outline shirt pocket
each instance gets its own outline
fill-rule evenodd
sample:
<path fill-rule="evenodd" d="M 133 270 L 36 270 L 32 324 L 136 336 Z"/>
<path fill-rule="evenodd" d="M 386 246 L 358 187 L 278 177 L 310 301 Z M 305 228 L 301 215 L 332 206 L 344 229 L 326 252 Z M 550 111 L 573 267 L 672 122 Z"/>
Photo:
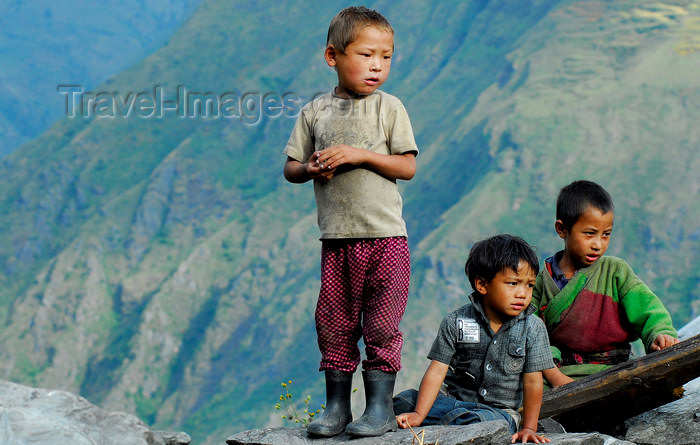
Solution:
<path fill-rule="evenodd" d="M 451 364 L 454 375 L 467 384 L 472 384 L 475 382 L 480 364 L 483 360 L 483 353 L 480 346 L 476 344 L 470 345 L 461 344 L 457 346 L 454 359 Z"/>
<path fill-rule="evenodd" d="M 508 346 L 507 354 L 504 365 L 504 370 L 506 374 L 518 374 L 522 372 L 525 361 L 525 348 L 523 343 L 519 341 L 515 342 L 511 341 Z"/>

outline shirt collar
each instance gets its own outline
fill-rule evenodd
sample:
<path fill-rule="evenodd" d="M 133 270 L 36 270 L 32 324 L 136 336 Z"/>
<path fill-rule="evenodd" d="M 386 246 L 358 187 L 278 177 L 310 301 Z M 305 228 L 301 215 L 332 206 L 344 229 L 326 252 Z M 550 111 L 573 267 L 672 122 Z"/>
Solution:
<path fill-rule="evenodd" d="M 558 263 L 563 256 L 564 250 L 558 252 L 554 255 L 546 259 L 545 263 L 547 270 L 552 278 L 559 288 L 559 289 L 563 289 L 569 281 L 566 277 L 564 273 L 559 266 Z"/>

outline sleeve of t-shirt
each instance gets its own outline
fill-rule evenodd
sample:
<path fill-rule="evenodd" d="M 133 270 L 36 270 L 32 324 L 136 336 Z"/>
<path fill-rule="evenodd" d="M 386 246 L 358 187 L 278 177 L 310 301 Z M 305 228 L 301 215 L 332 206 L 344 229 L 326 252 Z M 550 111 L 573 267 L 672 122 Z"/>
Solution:
<path fill-rule="evenodd" d="M 283 153 L 293 159 L 302 163 L 306 163 L 313 153 L 315 149 L 313 134 L 310 122 L 310 117 L 308 111 L 309 109 L 307 105 L 301 112 L 298 117 Z"/>
<path fill-rule="evenodd" d="M 387 133 L 386 135 L 391 154 L 402 154 L 412 152 L 417 156 L 419 152 L 418 148 L 416 144 L 409 117 L 407 112 L 403 105 L 399 102 L 389 115 L 387 125 Z"/>
<path fill-rule="evenodd" d="M 526 347 L 526 359 L 523 372 L 527 373 L 540 371 L 552 368 L 555 366 L 552 358 L 548 336 L 544 323 L 541 319 L 531 314 L 528 318 L 528 327 Z"/>
<path fill-rule="evenodd" d="M 456 318 L 453 313 L 443 319 L 438 332 L 427 358 L 433 360 L 449 365 L 455 353 L 455 340 Z"/>

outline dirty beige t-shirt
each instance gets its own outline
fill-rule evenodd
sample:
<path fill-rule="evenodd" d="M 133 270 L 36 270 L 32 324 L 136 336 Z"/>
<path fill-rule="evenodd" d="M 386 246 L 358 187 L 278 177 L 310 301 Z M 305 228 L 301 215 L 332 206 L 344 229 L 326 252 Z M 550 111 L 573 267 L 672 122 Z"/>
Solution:
<path fill-rule="evenodd" d="M 418 152 L 408 114 L 399 99 L 381 91 L 376 91 L 370 95 L 351 99 L 343 99 L 328 93 L 316 98 L 302 109 L 284 151 L 286 155 L 302 163 L 306 163 L 314 152 L 339 144 L 344 144 L 388 155 Z M 325 183 L 314 181 L 314 187 L 321 239 L 360 238 L 380 238 L 407 235 L 405 224 L 402 218 L 402 201 L 395 179 L 389 179 L 365 168 L 345 165 L 337 169 L 333 178 Z"/>

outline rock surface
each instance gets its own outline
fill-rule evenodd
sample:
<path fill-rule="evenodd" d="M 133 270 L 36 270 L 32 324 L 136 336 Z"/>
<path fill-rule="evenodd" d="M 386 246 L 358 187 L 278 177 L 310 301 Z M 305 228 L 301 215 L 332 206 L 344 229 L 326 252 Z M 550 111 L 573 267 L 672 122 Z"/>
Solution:
<path fill-rule="evenodd" d="M 154 430 L 153 433 L 162 439 L 165 445 L 189 445 L 191 442 L 191 437 L 187 433 L 183 432 L 178 432 L 164 431 Z"/>
<path fill-rule="evenodd" d="M 597 432 L 545 434 L 553 445 L 700 445 L 700 378 L 685 385 L 686 393 L 682 399 L 627 420 L 620 428 L 620 437 L 614 437 Z M 412 443 L 412 433 L 406 429 L 375 438 L 352 439 L 344 434 L 328 439 L 307 437 L 305 428 L 297 427 L 249 430 L 230 436 L 226 441 L 227 445 L 335 445 L 345 443 L 356 445 L 406 445 Z M 425 445 L 433 445 L 437 441 L 441 445 L 482 444 L 503 444 L 510 443 L 510 435 L 506 422 L 488 422 L 466 426 L 444 426 L 415 428 L 416 434 L 425 431 Z M 591 425 L 591 429 L 595 430 L 595 425 Z"/>
<path fill-rule="evenodd" d="M 680 445 L 700 444 L 700 394 L 696 380 L 690 384 L 685 386 L 686 392 L 683 398 L 630 419 L 625 423 L 626 429 L 626 439 L 637 444 L 650 445 L 665 445 L 669 444 Z"/>
<path fill-rule="evenodd" d="M 22 445 L 41 444 L 64 445 L 186 445 L 190 443 L 190 437 L 184 433 L 155 432 L 136 417 L 125 413 L 109 412 L 93 405 L 84 398 L 64 391 L 36 389 L 0 380 L 0 445 Z"/>
<path fill-rule="evenodd" d="M 348 443 L 355 445 L 406 445 L 413 443 L 413 434 L 408 430 L 401 430 L 378 437 L 352 439 L 344 434 L 331 438 L 309 438 L 304 428 L 296 427 L 252 430 L 240 433 L 230 437 L 226 441 L 227 445 L 334 445 Z M 441 445 L 474 445 L 509 444 L 511 435 L 506 422 L 500 421 L 495 421 L 463 426 L 443 426 L 421 427 L 414 429 L 417 434 L 425 430 L 424 445 L 432 445 L 437 442 Z M 598 433 L 576 433 L 574 434 L 551 434 L 547 435 L 553 445 L 632 445 L 632 443 Z"/>
<path fill-rule="evenodd" d="M 125 413 L 109 412 L 93 405 L 83 398 L 64 391 L 36 389 L 0 380 L 0 445 L 30 445 L 37 444 L 68 445 L 189 445 L 192 439 L 183 432 L 154 431 L 134 416 Z M 682 399 L 628 420 L 621 428 L 620 437 L 612 437 L 598 432 L 547 434 L 553 445 L 681 445 L 700 444 L 700 379 L 685 384 L 686 392 Z M 335 445 L 345 443 L 356 445 L 405 445 L 414 442 L 410 431 L 402 430 L 379 437 L 352 439 L 344 434 L 331 438 L 308 438 L 305 428 L 291 427 L 249 430 L 229 437 L 226 441 L 227 445 Z M 456 445 L 469 444 L 510 444 L 510 434 L 506 422 L 488 422 L 466 426 L 416 427 L 417 434 L 424 430 L 424 444 Z"/>
<path fill-rule="evenodd" d="M 230 437 L 225 441 L 229 445 L 276 445 L 280 444 L 291 445 L 335 445 L 343 443 L 351 443 L 355 445 L 403 445 L 411 443 L 412 433 L 408 430 L 401 430 L 378 437 L 360 438 L 351 438 L 344 434 L 330 438 L 308 438 L 305 428 L 297 427 L 289 427 L 287 428 L 274 428 L 253 430 L 240 433 Z M 448 445 L 510 443 L 510 433 L 508 425 L 505 421 L 495 421 L 465 426 L 439 426 L 414 429 L 418 433 L 425 429 L 424 444 L 434 444 L 436 440 L 442 445 Z"/>

